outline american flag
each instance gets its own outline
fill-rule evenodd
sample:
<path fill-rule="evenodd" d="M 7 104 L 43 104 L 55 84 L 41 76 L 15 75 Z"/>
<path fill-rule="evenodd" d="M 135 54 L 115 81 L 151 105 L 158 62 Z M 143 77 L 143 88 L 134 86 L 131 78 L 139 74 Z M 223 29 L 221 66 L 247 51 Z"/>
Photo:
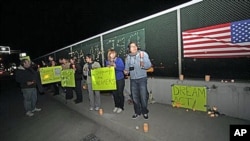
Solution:
<path fill-rule="evenodd" d="M 240 21 L 235 22 L 222 24 L 206 27 L 190 30 L 189 30 L 182 32 L 183 42 L 183 51 L 184 57 L 195 58 L 223 58 L 246 57 L 250 57 L 250 19 L 246 20 Z"/>

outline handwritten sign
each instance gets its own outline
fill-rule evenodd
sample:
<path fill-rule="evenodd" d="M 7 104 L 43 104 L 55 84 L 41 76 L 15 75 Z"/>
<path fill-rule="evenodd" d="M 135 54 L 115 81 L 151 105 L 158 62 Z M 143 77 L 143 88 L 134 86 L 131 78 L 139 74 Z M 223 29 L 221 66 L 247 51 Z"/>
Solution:
<path fill-rule="evenodd" d="M 42 84 L 45 84 L 57 82 L 61 81 L 61 73 L 62 67 L 60 66 L 56 66 L 52 67 L 44 67 L 39 69 L 40 75 L 41 80 Z"/>
<path fill-rule="evenodd" d="M 93 90 L 115 90 L 116 88 L 116 80 L 114 67 L 102 67 L 104 68 L 100 68 L 92 70 L 91 71 L 92 86 Z"/>
<path fill-rule="evenodd" d="M 207 103 L 206 99 L 207 99 L 206 87 L 187 86 L 183 85 L 173 85 L 172 88 L 172 105 L 175 107 L 181 107 L 190 109 L 195 110 L 206 111 L 207 109 L 206 107 Z"/>
<path fill-rule="evenodd" d="M 61 75 L 61 83 L 62 87 L 75 87 L 75 77 L 74 73 L 75 73 L 73 69 L 65 69 L 67 70 L 62 70 Z"/>

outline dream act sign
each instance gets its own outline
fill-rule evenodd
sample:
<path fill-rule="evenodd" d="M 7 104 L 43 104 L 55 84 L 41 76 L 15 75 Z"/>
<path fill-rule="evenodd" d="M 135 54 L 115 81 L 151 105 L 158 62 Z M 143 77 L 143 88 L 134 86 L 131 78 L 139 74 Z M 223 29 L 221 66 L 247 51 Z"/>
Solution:
<path fill-rule="evenodd" d="M 189 86 L 181 85 L 172 85 L 172 105 L 175 107 L 181 107 L 196 110 L 205 111 L 207 110 L 206 106 L 207 104 L 207 100 L 206 102 L 207 96 L 206 87 Z"/>
<path fill-rule="evenodd" d="M 91 70 L 91 74 L 92 86 L 93 90 L 116 90 L 116 80 L 114 67 L 102 67 L 104 68 L 99 68 Z"/>

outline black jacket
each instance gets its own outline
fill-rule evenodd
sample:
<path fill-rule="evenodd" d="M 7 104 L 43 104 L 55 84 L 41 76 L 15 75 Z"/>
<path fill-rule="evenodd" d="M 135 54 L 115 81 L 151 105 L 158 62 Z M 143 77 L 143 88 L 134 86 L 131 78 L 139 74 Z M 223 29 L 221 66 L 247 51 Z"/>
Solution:
<path fill-rule="evenodd" d="M 15 73 L 15 78 L 18 83 L 19 83 L 21 88 L 36 88 L 37 86 L 40 87 L 41 83 L 39 77 L 38 72 L 36 72 L 33 68 L 29 67 L 31 68 L 24 68 L 23 66 L 19 66 Z M 31 85 L 27 85 L 28 80 L 29 81 L 31 81 L 35 82 L 35 83 Z M 39 91 L 41 91 L 40 88 Z"/>
<path fill-rule="evenodd" d="M 83 70 L 82 72 L 82 67 L 79 63 L 75 63 L 75 69 L 76 67 L 75 74 L 75 80 L 82 80 Z M 71 70 L 73 68 L 73 64 L 71 64 L 70 66 Z"/>

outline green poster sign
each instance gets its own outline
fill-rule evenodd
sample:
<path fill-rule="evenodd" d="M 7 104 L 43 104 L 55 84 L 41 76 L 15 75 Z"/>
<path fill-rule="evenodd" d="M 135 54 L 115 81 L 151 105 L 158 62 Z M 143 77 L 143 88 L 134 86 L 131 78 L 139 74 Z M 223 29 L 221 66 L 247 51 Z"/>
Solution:
<path fill-rule="evenodd" d="M 207 106 L 207 100 L 206 102 L 207 96 L 206 87 L 189 86 L 181 85 L 173 85 L 172 88 L 172 105 L 175 107 L 181 107 L 190 109 L 195 110 L 203 111 L 207 111 L 206 104 Z"/>
<path fill-rule="evenodd" d="M 67 70 L 62 70 L 61 75 L 61 83 L 62 87 L 75 87 L 75 78 L 74 73 L 75 73 L 73 69 L 65 69 Z"/>
<path fill-rule="evenodd" d="M 114 67 L 102 67 L 104 68 L 99 68 L 91 70 L 91 72 L 92 86 L 93 90 L 115 90 L 116 88 L 116 80 Z"/>
<path fill-rule="evenodd" d="M 42 84 L 45 84 L 57 82 L 61 81 L 61 73 L 62 67 L 60 66 L 55 66 L 53 67 L 44 67 L 39 69 L 41 81 Z"/>

